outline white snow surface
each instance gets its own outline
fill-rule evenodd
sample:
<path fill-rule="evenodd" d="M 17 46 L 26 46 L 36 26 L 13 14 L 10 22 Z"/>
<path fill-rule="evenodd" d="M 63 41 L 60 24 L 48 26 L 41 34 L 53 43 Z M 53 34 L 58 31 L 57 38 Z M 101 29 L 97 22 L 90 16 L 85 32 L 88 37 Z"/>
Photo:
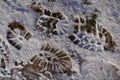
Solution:
<path fill-rule="evenodd" d="M 76 15 L 83 16 L 83 12 L 87 12 L 87 14 L 90 14 L 95 8 L 99 10 L 100 12 L 99 17 L 98 15 L 97 23 L 101 24 L 104 27 L 111 33 L 115 40 L 117 44 L 117 47 L 116 47 L 114 52 L 108 51 L 96 52 L 98 51 L 90 51 L 79 47 L 71 42 L 66 36 L 70 33 L 69 32 L 62 35 L 53 35 L 53 36 L 49 38 L 44 35 L 40 35 L 42 34 L 38 32 L 40 31 L 35 30 L 36 23 L 38 16 L 38 14 L 31 10 L 29 7 L 32 1 L 30 0 L 0 0 L 0 33 L 4 40 L 8 45 L 10 50 L 9 56 L 10 60 L 8 65 L 7 66 L 6 70 L 10 73 L 10 69 L 14 67 L 14 61 L 19 61 L 17 62 L 23 61 L 27 63 L 30 58 L 36 54 L 38 54 L 40 50 L 42 44 L 48 42 L 55 45 L 56 46 L 62 50 L 66 51 L 70 56 L 72 54 L 76 55 L 72 60 L 73 70 L 77 73 L 73 73 L 71 76 L 64 74 L 54 75 L 54 80 L 120 80 L 120 0 L 87 0 L 92 3 L 89 5 L 83 5 L 82 2 L 84 0 L 56 0 L 56 2 L 49 2 L 46 0 L 35 0 L 42 3 L 45 7 L 54 11 L 59 10 L 63 12 L 66 16 L 68 18 L 72 17 L 70 16 L 72 15 Z M 8 24 L 13 21 L 17 21 L 21 23 L 25 26 L 28 31 L 32 33 L 32 37 L 27 41 L 25 40 L 21 49 L 22 50 L 18 50 L 9 43 L 6 37 L 8 29 Z M 0 80 L 12 80 L 8 78 L 10 77 L 0 73 Z M 82 58 L 86 60 L 80 65 L 80 63 L 78 55 L 82 57 Z M 0 72 L 4 71 L 1 67 Z M 71 28 L 68 28 L 68 31 L 71 31 Z M 62 23 L 58 25 L 61 27 Z M 119 70 L 116 71 L 115 68 Z M 68 24 L 66 28 L 69 26 Z"/>

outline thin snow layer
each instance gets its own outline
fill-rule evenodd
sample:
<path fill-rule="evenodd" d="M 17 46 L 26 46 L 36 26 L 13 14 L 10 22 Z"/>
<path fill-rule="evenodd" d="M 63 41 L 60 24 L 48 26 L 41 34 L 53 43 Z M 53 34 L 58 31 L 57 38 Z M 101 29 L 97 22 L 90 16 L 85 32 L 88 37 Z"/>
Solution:
<path fill-rule="evenodd" d="M 84 4 L 82 4 L 83 0 L 56 0 L 56 2 L 50 2 L 50 3 L 46 0 L 36 0 L 42 3 L 45 7 L 54 11 L 59 10 L 63 12 L 70 21 L 72 17 L 72 16 L 79 15 L 79 16 L 83 16 L 83 12 L 85 12 L 88 14 L 92 13 L 95 8 L 100 11 L 97 21 L 100 25 L 105 28 L 112 33 L 112 35 L 117 43 L 117 48 L 116 46 L 115 52 L 107 51 L 99 52 L 86 50 L 81 48 L 76 45 L 73 44 L 67 37 L 69 33 L 64 33 L 64 35 L 53 35 L 53 36 L 49 38 L 44 35 L 43 35 L 35 28 L 37 19 L 38 18 L 38 14 L 32 11 L 29 6 L 30 5 L 32 1 L 30 0 L 0 0 L 0 33 L 2 36 L 4 40 L 9 46 L 10 52 L 9 57 L 10 59 L 6 69 L 10 74 L 10 70 L 14 65 L 14 61 L 19 61 L 17 62 L 23 61 L 27 63 L 31 57 L 40 52 L 40 49 L 42 44 L 48 42 L 55 45 L 56 46 L 62 50 L 66 51 L 68 55 L 75 55 L 72 59 L 73 71 L 77 72 L 75 73 L 74 73 L 70 76 L 66 74 L 58 74 L 54 75 L 55 79 L 56 80 L 120 80 L 120 30 L 120 0 L 89 0 L 87 1 L 91 3 L 90 5 Z M 32 37 L 28 40 L 24 40 L 21 50 L 18 50 L 9 43 L 6 37 L 8 29 L 8 24 L 13 21 L 17 21 L 21 23 L 26 27 L 28 31 L 32 33 Z M 9 77 L 11 76 L 5 76 L 1 73 L 5 71 L 1 68 L 0 69 L 0 80 L 10 80 Z M 63 24 L 59 24 L 60 27 Z M 83 61 L 80 60 L 84 59 L 83 60 Z M 70 31 L 72 30 L 67 30 Z"/>

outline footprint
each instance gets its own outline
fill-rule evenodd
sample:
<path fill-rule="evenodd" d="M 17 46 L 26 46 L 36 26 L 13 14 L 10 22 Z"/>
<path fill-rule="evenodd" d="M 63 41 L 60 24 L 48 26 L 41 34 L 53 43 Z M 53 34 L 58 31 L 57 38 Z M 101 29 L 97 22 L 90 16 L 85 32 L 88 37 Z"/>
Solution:
<path fill-rule="evenodd" d="M 58 49 L 52 45 L 51 45 L 48 43 L 43 45 L 42 44 L 41 51 L 39 54 L 40 55 L 36 55 L 31 58 L 30 61 L 34 63 L 33 64 L 39 65 L 46 69 L 47 70 L 54 73 L 54 72 L 63 73 L 70 72 L 72 68 L 72 65 L 70 56 L 63 51 L 59 49 Z"/>
<path fill-rule="evenodd" d="M 59 25 L 61 22 L 61 24 L 66 22 L 66 17 L 61 11 L 57 10 L 58 11 L 53 11 L 44 7 L 41 3 L 40 3 L 35 2 L 31 4 L 31 9 L 36 12 L 40 13 L 40 17 L 39 15 L 36 25 L 37 23 L 37 28 L 42 30 L 40 30 L 40 31 L 47 34 L 55 34 L 53 35 L 63 34 L 67 32 L 66 30 L 68 30 L 65 28 L 69 27 L 65 25 L 67 24 L 63 25 Z"/>
<path fill-rule="evenodd" d="M 16 67 L 11 69 L 11 78 L 14 80 L 18 79 L 21 80 L 22 78 L 22 80 L 26 79 L 24 80 L 39 80 L 37 79 L 44 80 L 52 80 L 51 77 L 52 79 L 52 74 L 48 71 L 43 71 L 41 67 L 38 65 L 31 64 L 27 64 L 22 67 Z M 19 72 L 23 73 L 22 74 L 22 77 L 19 76 Z M 23 79 L 23 78 L 24 78 L 25 79 Z"/>
<path fill-rule="evenodd" d="M 5 41 L 1 35 L 0 36 L 0 67 L 4 69 L 6 68 L 6 66 L 9 62 L 9 56 L 10 52 L 9 45 L 8 45 L 6 41 L 5 43 Z"/>
<path fill-rule="evenodd" d="M 116 42 L 114 41 L 112 36 L 108 30 L 104 28 L 102 28 L 102 26 L 97 25 L 93 25 L 97 23 L 96 22 L 94 19 L 94 24 L 91 23 L 92 19 L 89 20 L 85 19 L 85 17 L 82 18 L 78 16 L 75 16 L 74 20 L 73 18 L 73 28 L 74 28 L 72 36 L 70 33 L 68 37 L 75 45 L 77 45 L 82 48 L 94 51 L 94 50 L 97 51 L 110 50 L 114 51 L 116 44 Z M 94 47 L 90 46 L 93 45 L 94 45 Z M 102 41 L 103 36 L 104 38 Z M 99 39 L 98 37 L 99 35 Z M 88 45 L 89 44 L 91 45 Z"/>
<path fill-rule="evenodd" d="M 29 40 L 32 36 L 32 34 L 27 30 L 26 30 L 24 26 L 18 22 L 14 21 L 16 22 L 13 22 L 9 23 L 8 28 L 9 28 L 7 32 L 7 39 L 11 45 L 15 47 L 16 49 L 20 50 L 23 44 L 24 44 L 24 40 Z"/>
<path fill-rule="evenodd" d="M 42 32 L 48 32 L 48 30 L 50 34 L 51 33 L 55 35 L 62 34 L 66 33 L 69 25 L 67 24 L 68 22 L 64 20 L 65 21 L 60 21 L 59 19 L 49 16 L 44 15 L 40 16 L 37 22 L 37 26 L 41 27 L 42 26 L 44 30 L 47 30 Z M 62 24 L 62 25 L 61 26 L 61 24 Z"/>

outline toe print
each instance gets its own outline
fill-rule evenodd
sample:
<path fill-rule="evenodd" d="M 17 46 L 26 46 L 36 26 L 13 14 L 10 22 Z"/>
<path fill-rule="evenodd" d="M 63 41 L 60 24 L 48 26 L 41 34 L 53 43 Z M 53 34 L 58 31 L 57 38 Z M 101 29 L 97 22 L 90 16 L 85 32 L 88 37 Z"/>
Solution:
<path fill-rule="evenodd" d="M 40 26 L 38 27 L 43 26 L 44 30 L 47 30 L 44 32 L 48 32 L 48 31 L 53 34 L 57 34 L 55 35 L 60 34 L 66 33 L 65 32 L 66 28 L 64 28 L 65 26 L 66 25 L 58 26 L 59 23 L 61 23 L 59 19 L 60 18 L 55 18 L 52 16 L 47 16 L 43 15 L 41 16 L 40 16 L 37 22 L 37 25 Z"/>
<path fill-rule="evenodd" d="M 54 34 L 55 35 L 62 34 L 66 33 L 67 29 L 67 26 L 63 25 L 58 26 L 60 25 L 59 24 L 63 24 L 63 22 L 62 23 L 60 22 L 65 20 L 66 20 L 66 16 L 60 11 L 59 10 L 55 11 L 53 11 L 49 9 L 46 8 L 40 4 L 39 6 L 38 3 L 34 2 L 35 3 L 30 6 L 32 6 L 31 9 L 36 12 L 40 13 L 40 15 L 38 19 L 36 25 L 37 23 L 37 29 L 40 29 L 40 31 L 46 34 Z M 36 10 L 37 8 L 37 12 Z"/>
<path fill-rule="evenodd" d="M 90 19 L 87 17 L 86 18 L 84 17 L 75 16 L 75 18 L 73 20 L 73 25 L 74 31 L 73 29 L 73 34 L 69 34 L 68 37 L 74 44 L 79 46 L 79 47 L 93 51 L 97 51 L 110 50 L 114 51 L 116 44 L 116 42 L 114 41 L 112 36 L 108 30 L 107 32 L 107 29 L 101 27 L 103 26 L 97 25 L 96 24 L 96 18 L 97 18 L 95 14 L 93 14 Z"/>
<path fill-rule="evenodd" d="M 47 70 L 51 72 L 63 72 L 61 73 L 71 71 L 72 67 L 71 59 L 70 56 L 65 53 L 65 52 L 55 48 L 56 47 L 49 45 L 51 44 L 46 43 L 48 44 L 42 45 L 41 49 L 41 53 L 40 51 L 39 55 L 36 55 L 29 60 L 32 62 L 34 63 L 32 64 L 39 64 L 40 65 Z"/>
<path fill-rule="evenodd" d="M 78 16 L 76 17 L 75 17 L 74 21 L 73 19 L 74 25 L 73 24 L 74 29 L 73 34 L 71 34 L 67 37 L 76 45 L 77 45 L 82 48 L 94 51 L 97 51 L 110 50 L 114 51 L 114 49 L 116 45 L 115 41 L 114 41 L 112 36 L 109 31 L 106 30 L 108 29 L 102 28 L 102 26 L 97 25 L 99 26 L 94 25 L 96 24 L 96 21 L 93 19 L 88 20 L 90 19 L 79 18 Z M 92 21 L 94 22 L 91 22 Z M 85 24 L 82 24 L 83 23 Z"/>
<path fill-rule="evenodd" d="M 24 44 L 23 41 L 25 40 L 29 40 L 31 38 L 32 34 L 25 29 L 25 27 L 18 22 L 11 22 L 10 24 L 9 22 L 8 28 L 9 28 L 7 32 L 7 38 L 10 44 L 12 45 L 19 50 L 20 50 L 23 44 Z"/>

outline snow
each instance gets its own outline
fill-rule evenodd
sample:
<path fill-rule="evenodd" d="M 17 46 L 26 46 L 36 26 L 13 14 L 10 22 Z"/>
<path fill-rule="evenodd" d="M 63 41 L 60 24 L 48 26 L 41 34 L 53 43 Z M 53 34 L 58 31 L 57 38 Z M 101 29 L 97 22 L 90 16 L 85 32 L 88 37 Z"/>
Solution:
<path fill-rule="evenodd" d="M 74 69 L 76 73 L 72 73 L 72 77 L 66 74 L 57 74 L 52 76 L 54 76 L 54 80 L 120 80 L 120 30 L 120 0 L 87 0 L 92 3 L 90 5 L 84 4 L 82 4 L 83 0 L 56 0 L 56 2 L 49 2 L 46 0 L 34 0 L 40 2 L 48 9 L 55 11 L 59 10 L 64 13 L 67 19 L 66 21 L 61 21 L 57 24 L 58 28 L 58 29 L 62 31 L 61 35 L 52 35 L 51 37 L 47 37 L 46 35 L 41 33 L 40 31 L 36 29 L 36 24 L 38 17 L 39 19 L 39 14 L 30 9 L 29 5 L 31 4 L 32 0 L 0 0 L 0 34 L 3 38 L 3 39 L 9 47 L 10 51 L 9 58 L 9 62 L 7 65 L 7 72 L 11 72 L 10 71 L 14 66 L 14 61 L 19 61 L 17 62 L 24 61 L 26 65 L 27 63 L 31 57 L 40 52 L 41 45 L 48 42 L 54 45 L 62 50 L 66 51 L 68 55 L 75 55 L 72 59 L 73 71 Z M 117 45 L 114 52 L 108 51 L 96 52 L 98 51 L 92 51 L 81 48 L 73 43 L 68 39 L 68 35 L 71 34 L 73 29 L 71 25 L 72 23 L 72 18 L 75 16 L 83 16 L 83 12 L 87 12 L 86 13 L 85 15 L 89 15 L 93 13 L 94 9 L 96 9 L 100 11 L 100 13 L 98 13 L 97 23 L 101 25 L 109 31 L 112 35 L 114 40 L 116 41 Z M 23 24 L 27 30 L 31 33 L 32 33 L 32 37 L 28 40 L 24 40 L 23 43 L 21 50 L 18 50 L 9 43 L 6 37 L 8 29 L 8 24 L 13 21 L 17 21 Z M 7 80 L 7 76 L 11 77 L 10 76 L 9 74 L 5 75 L 3 75 L 3 73 L 4 69 L 0 69 L 0 80 Z M 85 60 L 80 64 L 79 60 L 81 56 Z M 89 35 L 94 39 L 93 35 Z M 6 77 L 6 79 L 3 79 L 3 77 Z M 3 54 L 1 53 L 0 53 L 1 56 Z"/>

